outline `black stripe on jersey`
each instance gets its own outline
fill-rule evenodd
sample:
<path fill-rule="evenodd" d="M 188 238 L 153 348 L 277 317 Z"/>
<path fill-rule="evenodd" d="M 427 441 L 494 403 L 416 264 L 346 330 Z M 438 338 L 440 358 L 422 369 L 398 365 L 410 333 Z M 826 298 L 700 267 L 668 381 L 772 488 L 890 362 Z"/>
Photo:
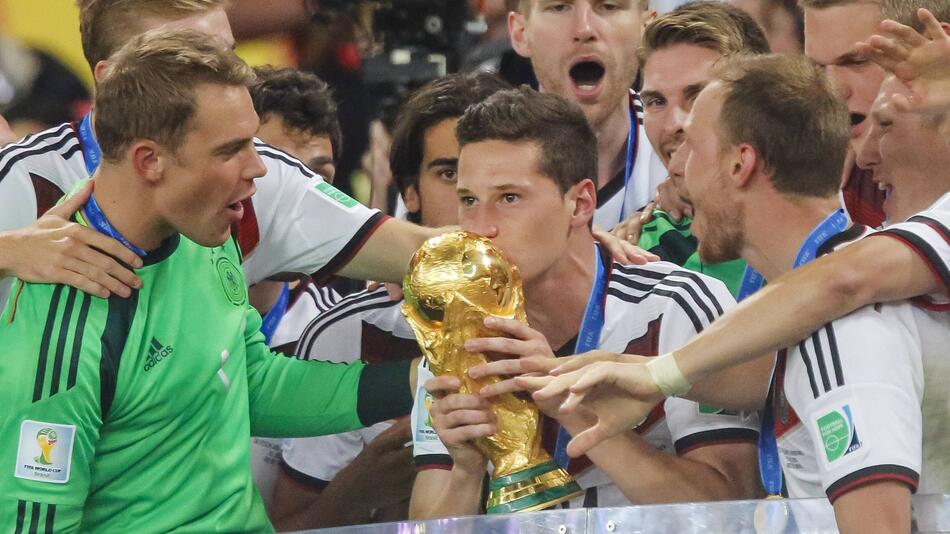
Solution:
<path fill-rule="evenodd" d="M 430 468 L 451 468 L 454 462 L 449 454 L 427 454 L 425 455 L 418 455 L 413 458 L 415 464 L 418 469 L 423 470 Z"/>
<path fill-rule="evenodd" d="M 91 303 L 91 296 L 83 292 L 83 300 L 81 305 L 74 338 L 69 368 L 68 372 L 66 389 L 69 390 L 75 386 L 78 369 L 78 362 L 81 351 L 85 325 Z"/>
<path fill-rule="evenodd" d="M 23 528 L 25 517 L 26 502 L 22 500 L 17 500 L 17 514 L 15 527 L 14 534 L 20 534 L 23 532 Z"/>
<path fill-rule="evenodd" d="M 698 432 L 684 437 L 675 441 L 674 446 L 677 455 L 683 455 L 693 450 L 707 446 L 714 445 L 732 443 L 757 443 L 759 433 L 755 430 L 746 428 L 721 428 L 711 430 Z"/>
<path fill-rule="evenodd" d="M 316 286 L 308 284 L 305 289 L 306 293 L 310 295 L 316 307 L 321 313 L 329 310 L 335 306 L 340 300 L 337 294 L 331 289 L 321 286 Z"/>
<path fill-rule="evenodd" d="M 943 260 L 940 256 L 926 240 L 911 232 L 902 229 L 892 228 L 881 232 L 884 234 L 890 234 L 896 236 L 910 245 L 920 253 L 930 265 L 939 275 L 945 287 L 950 287 L 950 272 Z"/>
<path fill-rule="evenodd" d="M 844 379 L 843 372 L 840 360 L 840 356 L 837 343 L 832 324 L 828 323 L 824 329 L 827 337 L 833 366 L 836 376 L 836 383 L 838 387 L 844 386 Z"/>
<path fill-rule="evenodd" d="M 332 308 L 325 314 L 318 315 L 307 327 L 301 337 L 296 355 L 298 359 L 309 359 L 315 343 L 324 330 L 342 319 L 367 311 L 401 305 L 402 301 L 395 301 L 391 299 L 385 289 L 379 292 L 373 292 L 348 302 L 349 297 L 341 301 L 339 305 Z M 359 306 L 356 304 L 364 304 Z"/>
<path fill-rule="evenodd" d="M 950 230 L 941 222 L 931 217 L 924 215 L 917 215 L 908 219 L 908 222 L 916 222 L 930 226 L 946 241 L 950 244 Z"/>
<path fill-rule="evenodd" d="M 256 140 L 254 144 L 258 149 L 258 154 L 280 161 L 298 170 L 308 178 L 313 178 L 318 175 L 301 162 L 292 156 L 281 150 L 271 145 L 257 141 Z"/>
<path fill-rule="evenodd" d="M 101 417 L 104 422 L 110 410 L 115 393 L 120 362 L 135 313 L 139 292 L 133 288 L 131 295 L 127 299 L 114 295 L 109 298 L 107 319 L 101 339 L 100 369 L 99 374 L 100 381 Z"/>
<path fill-rule="evenodd" d="M 38 401 L 42 396 L 49 350 L 51 342 L 52 330 L 57 318 L 57 312 L 62 291 L 64 287 L 63 285 L 57 285 L 53 292 L 50 303 L 46 322 L 40 344 L 40 349 L 35 380 L 33 399 L 34 403 Z"/>
<path fill-rule="evenodd" d="M 292 479 L 300 484 L 311 487 L 315 489 L 321 490 L 328 486 L 330 482 L 311 476 L 306 473 L 300 471 L 287 464 L 285 460 L 282 457 L 279 464 L 282 471 Z"/>
<path fill-rule="evenodd" d="M 377 290 L 370 292 L 361 292 L 350 295 L 342 299 L 335 305 L 325 313 L 321 313 L 312 319 L 304 329 L 298 344 L 298 349 L 297 353 L 298 357 L 310 351 L 312 342 L 311 338 L 315 335 L 314 330 L 321 327 L 322 322 L 335 319 L 337 315 L 348 316 L 363 310 L 352 308 L 366 302 L 377 300 L 382 302 L 391 301 L 382 287 Z M 299 350 L 305 348 L 306 352 Z"/>
<path fill-rule="evenodd" d="M 891 464 L 884 464 L 862 468 L 851 473 L 831 484 L 825 492 L 832 504 L 839 497 L 850 491 L 868 483 L 884 480 L 896 480 L 907 484 L 910 488 L 912 493 L 916 493 L 919 480 L 919 474 L 911 469 L 903 466 Z"/>
<path fill-rule="evenodd" d="M 847 229 L 832 236 L 821 245 L 816 251 L 816 256 L 822 256 L 833 251 L 841 245 L 855 241 L 861 238 L 866 234 L 870 232 L 870 228 L 861 224 L 853 224 Z"/>
<path fill-rule="evenodd" d="M 15 143 L 10 144 L 0 149 L 0 162 L 5 157 L 18 151 L 25 150 L 36 147 L 42 143 L 62 135 L 68 131 L 72 131 L 72 126 L 68 123 L 64 123 L 54 130 L 30 135 Z"/>
<path fill-rule="evenodd" d="M 819 331 L 815 331 L 811 336 L 812 346 L 815 353 L 815 357 L 820 374 L 824 391 L 827 392 L 831 390 L 830 380 L 825 360 L 824 352 L 822 349 L 822 344 L 819 335 Z M 804 349 L 804 341 L 803 343 L 803 351 Z"/>
<path fill-rule="evenodd" d="M 51 396 L 55 394 L 59 391 L 59 384 L 61 376 L 65 347 L 70 328 L 70 324 L 75 303 L 77 289 L 70 286 L 68 293 L 66 302 L 59 329 L 59 335 L 53 367 L 49 395 Z"/>
<path fill-rule="evenodd" d="M 35 534 L 37 533 L 40 515 L 40 503 L 36 502 L 32 502 L 31 516 L 30 521 L 30 525 L 29 534 Z"/>
<path fill-rule="evenodd" d="M 370 237 L 388 217 L 379 211 L 370 216 L 352 236 L 346 244 L 318 271 L 312 275 L 313 279 L 319 283 L 324 280 L 330 275 L 335 273 L 349 262 L 358 252 Z"/>
<path fill-rule="evenodd" d="M 21 152 L 10 158 L 0 171 L 0 181 L 9 173 L 12 166 L 21 160 L 28 157 L 32 156 L 60 150 L 67 146 L 70 143 L 74 143 L 74 146 L 69 146 L 68 153 L 73 153 L 72 149 L 79 146 L 77 140 L 71 136 L 67 136 L 55 144 Z"/>
<path fill-rule="evenodd" d="M 808 352 L 805 346 L 806 340 L 799 343 L 799 351 L 806 369 L 813 395 L 817 399 L 819 395 L 819 391 Z"/>
<path fill-rule="evenodd" d="M 701 332 L 704 328 L 698 316 L 679 293 L 654 289 L 648 293 L 640 296 L 631 295 L 623 292 L 615 288 L 608 288 L 607 294 L 624 301 L 636 304 L 644 300 L 651 294 L 670 298 L 680 305 L 689 318 L 694 328 L 697 332 Z"/>
<path fill-rule="evenodd" d="M 646 269 L 633 266 L 623 266 L 615 263 L 615 269 L 626 274 L 635 275 L 663 281 L 672 276 L 686 278 L 693 282 L 705 296 L 709 299 L 716 311 L 717 317 L 724 313 L 723 308 L 702 277 L 696 273 L 686 270 L 679 269 L 673 270 L 666 274 Z"/>
<path fill-rule="evenodd" d="M 66 160 L 70 159 L 73 155 L 82 150 L 81 144 L 77 143 L 68 149 L 60 152 L 61 157 Z"/>
<path fill-rule="evenodd" d="M 45 534 L 52 534 L 54 531 L 55 514 L 56 510 L 56 504 L 47 504 L 46 520 L 45 529 Z"/>

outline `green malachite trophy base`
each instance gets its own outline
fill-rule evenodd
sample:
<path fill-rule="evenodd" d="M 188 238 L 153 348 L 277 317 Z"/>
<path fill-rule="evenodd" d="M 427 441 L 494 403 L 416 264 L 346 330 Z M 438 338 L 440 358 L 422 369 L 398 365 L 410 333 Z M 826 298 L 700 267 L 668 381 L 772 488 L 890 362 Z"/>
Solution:
<path fill-rule="evenodd" d="M 583 490 L 567 472 L 550 460 L 541 464 L 501 477 L 490 480 L 487 513 L 492 514 L 535 511 L 547 508 L 583 494 Z"/>

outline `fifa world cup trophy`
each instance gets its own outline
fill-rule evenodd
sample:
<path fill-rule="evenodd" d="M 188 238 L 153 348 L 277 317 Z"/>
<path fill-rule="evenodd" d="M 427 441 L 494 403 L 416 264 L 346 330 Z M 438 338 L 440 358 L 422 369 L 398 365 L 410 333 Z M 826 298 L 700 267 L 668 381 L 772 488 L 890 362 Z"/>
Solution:
<path fill-rule="evenodd" d="M 488 361 L 484 354 L 467 352 L 463 345 L 467 339 L 502 335 L 484 326 L 484 318 L 490 315 L 516 319 L 526 323 L 522 283 L 518 271 L 489 240 L 468 232 L 453 232 L 429 239 L 414 255 L 403 285 L 406 301 L 402 308 L 433 373 L 458 377 L 461 383 L 460 393 L 476 393 L 483 387 L 501 379 L 495 376 L 476 380 L 468 376 L 468 368 Z M 569 474 L 554 463 L 548 453 L 541 448 L 541 418 L 538 408 L 532 401 L 514 394 L 505 394 L 493 399 L 492 408 L 500 429 L 496 434 L 477 440 L 476 445 L 492 463 L 493 469 L 487 506 L 488 514 L 540 510 L 582 494 L 582 490 Z"/>

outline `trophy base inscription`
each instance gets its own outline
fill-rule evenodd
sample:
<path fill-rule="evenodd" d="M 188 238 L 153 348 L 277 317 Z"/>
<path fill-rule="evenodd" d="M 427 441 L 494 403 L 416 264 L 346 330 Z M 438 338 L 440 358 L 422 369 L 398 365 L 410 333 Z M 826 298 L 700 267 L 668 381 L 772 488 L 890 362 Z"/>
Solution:
<path fill-rule="evenodd" d="M 550 460 L 545 462 L 490 481 L 487 508 L 488 514 L 536 511 L 550 507 L 583 494 L 583 490 L 567 472 Z"/>

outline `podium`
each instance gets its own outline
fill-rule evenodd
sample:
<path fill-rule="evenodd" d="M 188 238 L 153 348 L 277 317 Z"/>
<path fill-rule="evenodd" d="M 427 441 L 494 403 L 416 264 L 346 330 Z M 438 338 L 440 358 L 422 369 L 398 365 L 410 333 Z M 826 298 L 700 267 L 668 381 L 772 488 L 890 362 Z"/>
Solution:
<path fill-rule="evenodd" d="M 768 500 L 681 503 L 679 504 L 633 506 L 616 508 L 564 509 L 518 514 L 469 516 L 422 521 L 409 521 L 305 531 L 307 533 L 336 534 L 617 534 L 716 534 L 720 533 L 751 534 L 820 534 L 837 532 L 833 510 L 827 499 L 778 499 Z M 950 532 L 950 495 L 917 495 L 912 498 L 913 532 L 925 533 Z"/>

